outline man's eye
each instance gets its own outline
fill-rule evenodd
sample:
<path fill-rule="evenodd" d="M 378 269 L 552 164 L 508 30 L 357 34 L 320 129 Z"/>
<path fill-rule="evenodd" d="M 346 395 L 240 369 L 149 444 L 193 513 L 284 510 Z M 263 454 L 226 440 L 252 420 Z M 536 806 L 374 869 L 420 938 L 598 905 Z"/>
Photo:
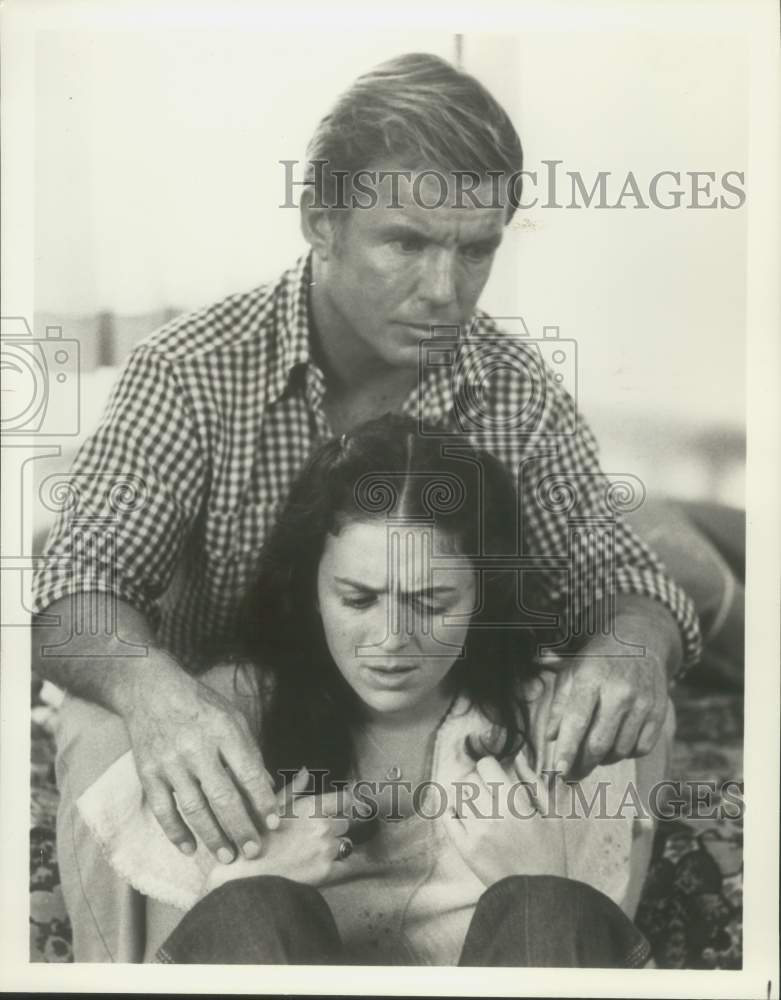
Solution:
<path fill-rule="evenodd" d="M 375 595 L 366 595 L 355 597 L 343 597 L 342 600 L 343 604 L 351 608 L 364 609 L 369 607 L 376 599 Z"/>
<path fill-rule="evenodd" d="M 418 237 L 404 237 L 393 241 L 403 253 L 414 253 L 422 251 L 426 242 Z"/>
<path fill-rule="evenodd" d="M 464 247 L 462 251 L 465 257 L 472 261 L 482 261 L 492 256 L 494 250 L 494 246 L 477 244 L 470 246 Z"/>

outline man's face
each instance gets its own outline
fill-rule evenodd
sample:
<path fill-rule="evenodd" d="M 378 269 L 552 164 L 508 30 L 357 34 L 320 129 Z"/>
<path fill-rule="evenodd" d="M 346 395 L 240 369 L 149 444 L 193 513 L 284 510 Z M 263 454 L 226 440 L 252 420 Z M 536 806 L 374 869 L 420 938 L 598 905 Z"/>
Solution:
<path fill-rule="evenodd" d="M 379 185 L 377 207 L 345 210 L 337 224 L 337 239 L 322 271 L 331 314 L 341 323 L 342 336 L 351 339 L 361 356 L 395 367 L 416 367 L 419 342 L 430 335 L 431 325 L 467 325 L 487 280 L 504 229 L 505 207 L 480 207 L 491 202 L 489 182 L 476 189 L 479 206 L 462 197 L 463 207 L 454 207 L 455 195 L 452 182 L 444 205 L 436 208 L 425 208 L 443 199 L 439 181 L 427 175 L 415 189 L 415 172 L 410 181 L 399 178 L 397 203 L 401 208 L 392 208 L 390 179 Z M 397 165 L 384 163 L 372 168 L 378 170 L 402 169 Z"/>

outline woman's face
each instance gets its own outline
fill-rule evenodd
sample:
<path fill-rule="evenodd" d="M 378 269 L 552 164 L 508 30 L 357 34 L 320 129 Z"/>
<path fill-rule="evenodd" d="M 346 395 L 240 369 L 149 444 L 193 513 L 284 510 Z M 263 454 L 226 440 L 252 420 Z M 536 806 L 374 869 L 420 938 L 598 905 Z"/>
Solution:
<path fill-rule="evenodd" d="M 475 571 L 469 560 L 454 553 L 453 538 L 426 526 L 370 521 L 347 524 L 338 535 L 328 535 L 318 570 L 317 598 L 328 648 L 339 671 L 356 694 L 373 713 L 415 716 L 429 708 L 436 710 L 446 693 L 445 679 L 462 650 L 475 604 Z"/>

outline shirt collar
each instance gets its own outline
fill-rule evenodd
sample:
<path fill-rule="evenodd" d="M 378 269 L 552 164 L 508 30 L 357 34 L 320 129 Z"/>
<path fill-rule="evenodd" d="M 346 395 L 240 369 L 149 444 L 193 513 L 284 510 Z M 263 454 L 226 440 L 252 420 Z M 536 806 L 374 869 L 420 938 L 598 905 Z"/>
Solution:
<path fill-rule="evenodd" d="M 277 285 L 275 297 L 275 352 L 270 366 L 268 388 L 268 402 L 273 402 L 280 398 L 287 388 L 294 371 L 301 365 L 316 367 L 312 358 L 310 338 L 311 332 L 309 310 L 309 291 L 312 281 L 311 250 L 298 259 L 293 266 L 283 273 Z"/>
<path fill-rule="evenodd" d="M 325 384 L 323 373 L 312 358 L 309 298 L 312 281 L 312 254 L 311 250 L 300 257 L 295 264 L 283 273 L 277 285 L 275 317 L 276 331 L 276 349 L 270 366 L 268 402 L 276 402 L 287 389 L 294 374 L 299 367 L 304 367 L 308 394 L 316 404 L 322 399 Z M 436 423 L 449 413 L 453 404 L 452 373 L 440 368 L 423 373 L 419 383 L 405 402 L 402 410 L 408 415 L 426 419 Z M 474 318 L 470 333 L 484 333 L 486 326 L 495 330 L 493 322 L 479 309 Z M 465 377 L 471 381 L 471 372 Z"/>

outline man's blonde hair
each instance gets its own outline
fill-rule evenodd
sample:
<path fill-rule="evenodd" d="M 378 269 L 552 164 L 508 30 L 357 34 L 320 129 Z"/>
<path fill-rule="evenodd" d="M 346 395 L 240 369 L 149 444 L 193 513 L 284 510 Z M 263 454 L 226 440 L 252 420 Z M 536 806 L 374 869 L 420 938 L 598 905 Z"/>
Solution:
<path fill-rule="evenodd" d="M 307 182 L 318 184 L 324 204 L 333 206 L 337 190 L 335 171 L 345 171 L 348 179 L 382 161 L 401 161 L 411 169 L 467 174 L 480 178 L 502 175 L 508 222 L 519 204 L 522 151 L 520 139 L 505 110 L 478 80 L 435 55 L 412 53 L 393 58 L 359 77 L 339 98 L 329 113 L 321 120 L 307 148 Z"/>

